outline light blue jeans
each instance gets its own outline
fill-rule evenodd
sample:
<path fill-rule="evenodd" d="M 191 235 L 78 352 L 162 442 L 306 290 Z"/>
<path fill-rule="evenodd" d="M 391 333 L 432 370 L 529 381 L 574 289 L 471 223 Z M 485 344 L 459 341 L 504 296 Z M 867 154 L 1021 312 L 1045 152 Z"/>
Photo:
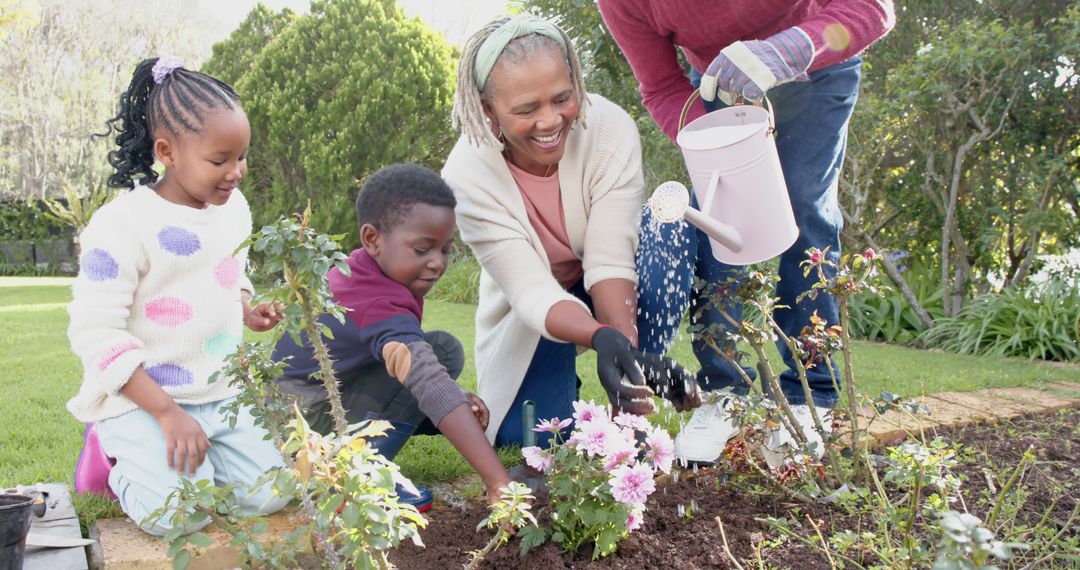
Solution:
<path fill-rule="evenodd" d="M 181 405 L 201 426 L 211 443 L 204 462 L 198 467 L 194 476 L 182 475 L 167 465 L 165 440 L 158 423 L 150 414 L 139 408 L 116 417 L 96 422 L 103 451 L 116 460 L 109 477 L 110 487 L 117 496 L 124 511 L 149 534 L 162 535 L 170 530 L 168 514 L 155 524 L 143 524 L 146 517 L 163 506 L 166 498 L 179 484 L 180 479 L 209 480 L 220 486 L 235 482 L 240 484 L 235 496 L 241 508 L 247 514 L 268 514 L 279 510 L 289 503 L 289 497 L 276 497 L 268 483 L 249 496 L 249 485 L 271 468 L 283 466 L 282 458 L 271 441 L 264 439 L 265 429 L 255 426 L 248 410 L 242 408 L 235 427 L 231 427 L 218 409 L 229 403 L 229 399 L 201 405 Z M 207 520 L 185 530 L 192 532 L 209 524 Z"/>

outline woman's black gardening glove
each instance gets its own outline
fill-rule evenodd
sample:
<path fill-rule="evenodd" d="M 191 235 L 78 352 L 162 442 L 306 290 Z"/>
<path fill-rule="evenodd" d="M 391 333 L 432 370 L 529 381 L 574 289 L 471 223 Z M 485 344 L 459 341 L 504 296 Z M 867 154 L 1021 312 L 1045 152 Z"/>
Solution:
<path fill-rule="evenodd" d="M 626 337 L 612 327 L 603 326 L 592 335 L 591 343 L 597 354 L 597 370 L 600 381 L 605 390 L 614 409 L 638 415 L 645 415 L 656 411 L 651 397 L 655 394 L 645 383 L 645 377 L 637 362 L 632 344 Z"/>
<path fill-rule="evenodd" d="M 639 352 L 635 351 L 635 356 L 644 373 L 646 384 L 658 395 L 671 401 L 677 411 L 683 411 L 701 406 L 701 392 L 695 375 L 673 360 L 659 355 Z"/>

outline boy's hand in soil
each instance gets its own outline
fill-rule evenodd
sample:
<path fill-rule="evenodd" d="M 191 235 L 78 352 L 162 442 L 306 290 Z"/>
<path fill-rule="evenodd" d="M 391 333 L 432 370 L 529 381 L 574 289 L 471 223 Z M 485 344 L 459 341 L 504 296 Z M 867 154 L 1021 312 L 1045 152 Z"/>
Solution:
<path fill-rule="evenodd" d="M 471 410 L 477 421 L 480 425 L 481 429 L 486 430 L 488 426 L 490 417 L 488 408 L 483 400 L 475 394 L 467 391 L 465 394 L 467 400 L 470 405 Z"/>
<path fill-rule="evenodd" d="M 283 318 L 283 314 L 278 310 L 278 303 L 260 303 L 254 307 L 251 307 L 248 301 L 244 300 L 243 304 L 244 310 L 244 321 L 248 328 L 255 332 L 264 332 L 273 328 Z"/>
<path fill-rule="evenodd" d="M 658 395 L 669 400 L 678 412 L 695 408 L 701 405 L 701 392 L 696 379 L 696 375 L 690 372 L 672 359 L 655 354 L 635 352 L 635 356 L 644 373 L 646 384 Z"/>

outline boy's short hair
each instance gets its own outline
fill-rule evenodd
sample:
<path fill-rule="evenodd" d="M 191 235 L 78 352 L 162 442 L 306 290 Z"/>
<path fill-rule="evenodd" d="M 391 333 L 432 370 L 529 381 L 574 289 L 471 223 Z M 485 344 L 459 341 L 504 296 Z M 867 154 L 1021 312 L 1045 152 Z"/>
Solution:
<path fill-rule="evenodd" d="M 382 168 L 366 179 L 355 201 L 358 225 L 370 224 L 381 232 L 388 232 L 404 221 L 405 217 L 412 205 L 420 203 L 453 209 L 456 205 L 456 200 L 451 189 L 438 174 L 421 165 L 409 163 L 399 163 Z"/>

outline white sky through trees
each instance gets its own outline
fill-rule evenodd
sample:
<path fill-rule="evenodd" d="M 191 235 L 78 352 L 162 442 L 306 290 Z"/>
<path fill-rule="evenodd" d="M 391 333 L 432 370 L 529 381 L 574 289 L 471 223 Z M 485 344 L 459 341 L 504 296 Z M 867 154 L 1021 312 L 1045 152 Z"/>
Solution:
<path fill-rule="evenodd" d="M 487 22 L 506 11 L 506 0 L 397 0 L 409 16 L 418 16 L 434 29 L 444 34 L 450 43 L 460 45 L 474 31 Z M 259 0 L 198 0 L 200 16 L 214 24 L 211 40 L 215 42 L 224 39 L 246 16 Z M 309 0 L 260 0 L 270 9 L 278 11 L 286 7 L 298 12 L 307 12 L 310 4 Z"/>

